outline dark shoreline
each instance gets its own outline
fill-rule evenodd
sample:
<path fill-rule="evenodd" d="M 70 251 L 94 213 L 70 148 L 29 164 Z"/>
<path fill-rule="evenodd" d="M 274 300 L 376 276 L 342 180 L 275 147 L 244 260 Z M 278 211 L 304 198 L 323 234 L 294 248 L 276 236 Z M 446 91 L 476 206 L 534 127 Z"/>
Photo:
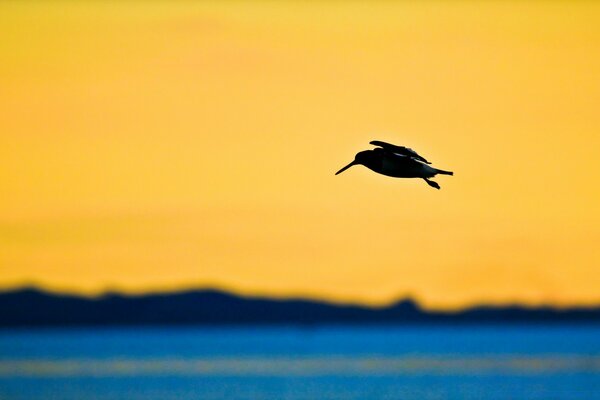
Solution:
<path fill-rule="evenodd" d="M 372 326 L 449 325 L 549 325 L 560 324 L 579 325 L 600 324 L 600 307 L 577 307 L 567 308 L 511 306 L 477 306 L 454 312 L 422 310 L 416 302 L 406 299 L 385 307 L 375 308 L 360 305 L 331 303 L 307 299 L 275 299 L 264 297 L 244 297 L 218 290 L 203 290 L 141 295 L 137 296 L 116 294 L 109 294 L 96 298 L 54 294 L 31 288 L 0 292 L 0 328 L 83 327 L 153 327 L 176 326 L 228 327 L 269 326 L 299 326 L 306 327 L 367 325 Z"/>

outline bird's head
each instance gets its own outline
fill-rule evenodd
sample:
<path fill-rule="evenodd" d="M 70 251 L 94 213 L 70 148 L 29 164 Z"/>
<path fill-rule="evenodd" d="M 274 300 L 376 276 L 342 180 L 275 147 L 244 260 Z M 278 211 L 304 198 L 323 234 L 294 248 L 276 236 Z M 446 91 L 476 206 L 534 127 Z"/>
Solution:
<path fill-rule="evenodd" d="M 350 163 L 335 173 L 336 176 L 352 166 L 357 165 L 363 165 L 367 166 L 377 159 L 378 159 L 379 155 L 376 151 L 381 149 L 377 149 L 371 150 L 362 151 L 356 154 L 355 159 Z"/>

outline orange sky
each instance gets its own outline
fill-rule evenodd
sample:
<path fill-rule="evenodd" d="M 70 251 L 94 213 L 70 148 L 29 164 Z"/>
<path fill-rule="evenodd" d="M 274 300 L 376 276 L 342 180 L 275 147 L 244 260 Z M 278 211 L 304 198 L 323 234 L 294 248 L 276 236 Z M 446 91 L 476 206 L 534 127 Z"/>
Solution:
<path fill-rule="evenodd" d="M 253 294 L 304 295 L 377 304 L 411 294 L 430 307 L 458 307 L 477 302 L 579 304 L 600 303 L 600 157 L 600 2 L 453 2 L 449 1 L 397 2 L 237 2 L 158 2 L 34 1 L 0 2 L 0 288 L 37 284 L 51 289 L 95 293 L 108 289 L 131 291 L 216 286 Z M 439 177 L 440 192 L 420 181 L 388 179 L 357 166 L 336 177 L 334 173 L 375 138 L 413 147 L 438 167 L 455 171 L 455 177 Z"/>

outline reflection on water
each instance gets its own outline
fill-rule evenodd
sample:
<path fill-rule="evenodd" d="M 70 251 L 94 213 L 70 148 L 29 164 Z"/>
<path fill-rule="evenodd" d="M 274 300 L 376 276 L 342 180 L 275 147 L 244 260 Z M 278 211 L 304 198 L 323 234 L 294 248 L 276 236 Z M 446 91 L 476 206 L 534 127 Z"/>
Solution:
<path fill-rule="evenodd" d="M 600 326 L 495 327 L 491 326 L 431 327 L 260 328 L 226 329 L 210 328 L 26 330 L 0 331 L 0 400 L 186 400 L 233 399 L 238 400 L 277 399 L 329 399 L 352 400 L 389 399 L 421 400 L 600 399 Z"/>
<path fill-rule="evenodd" d="M 8 360 L 0 361 L 0 378 L 17 377 L 108 377 L 131 376 L 252 376 L 262 377 L 275 376 L 357 376 L 413 374 L 481 375 L 583 373 L 600 374 L 600 356 L 569 356 L 525 357 L 511 356 L 478 358 L 450 357 L 399 357 L 395 358 L 369 357 L 346 357 L 333 356 L 327 357 L 292 358 L 259 358 L 169 359 L 123 359 L 101 360 L 86 359 L 56 360 Z"/>

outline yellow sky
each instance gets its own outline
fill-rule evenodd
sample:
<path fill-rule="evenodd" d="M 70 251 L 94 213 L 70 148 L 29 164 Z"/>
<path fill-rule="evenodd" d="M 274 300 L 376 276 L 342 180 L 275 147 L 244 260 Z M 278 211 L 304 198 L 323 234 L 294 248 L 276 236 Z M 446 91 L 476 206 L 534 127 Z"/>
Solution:
<path fill-rule="evenodd" d="M 51 289 L 95 293 L 108 289 L 131 291 L 216 286 L 253 294 L 302 295 L 379 304 L 410 294 L 430 307 L 457 307 L 477 302 L 579 304 L 600 303 L 600 111 L 600 2 L 498 2 L 404 1 L 172 2 L 159 0 L 128 2 L 0 2 L 0 288 L 37 284 Z M 422 181 L 389 179 L 357 166 L 335 177 L 334 173 L 375 138 L 413 147 L 440 168 L 455 171 L 455 177 L 438 177 L 443 190 L 437 192 Z"/>

